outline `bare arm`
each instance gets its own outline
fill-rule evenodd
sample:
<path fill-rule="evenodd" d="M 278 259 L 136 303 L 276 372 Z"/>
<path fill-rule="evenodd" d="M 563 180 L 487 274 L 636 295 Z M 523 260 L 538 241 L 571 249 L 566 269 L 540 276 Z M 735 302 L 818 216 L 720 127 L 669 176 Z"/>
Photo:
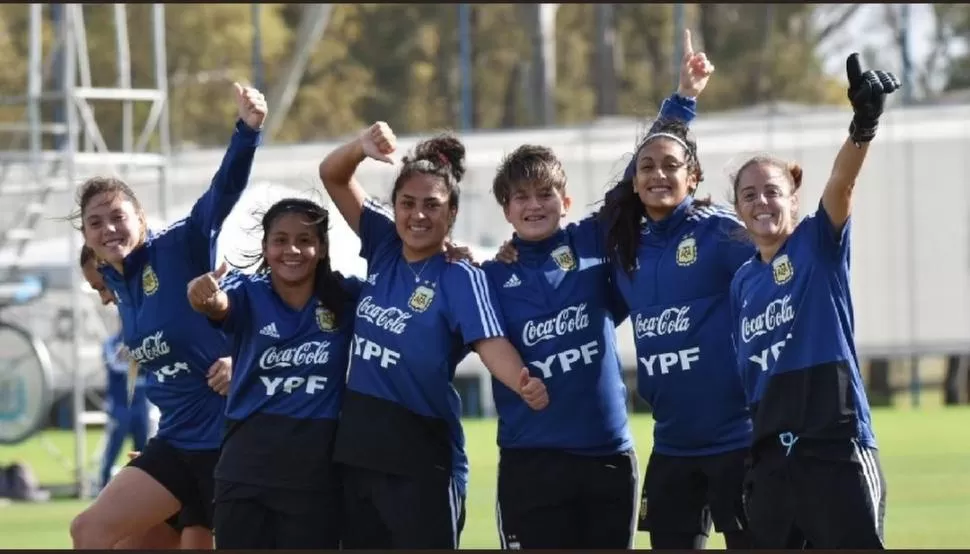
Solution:
<path fill-rule="evenodd" d="M 867 142 L 856 145 L 850 137 L 843 144 L 836 157 L 831 174 L 822 195 L 822 204 L 835 230 L 841 230 L 851 214 L 851 201 L 854 188 L 869 148 L 869 143 Z"/>
<path fill-rule="evenodd" d="M 548 397 L 544 383 L 540 379 L 530 376 L 519 354 L 509 341 L 503 337 L 495 337 L 480 340 L 474 343 L 474 348 L 491 374 L 509 389 L 517 394 L 533 409 L 543 409 L 548 403 Z"/>
<path fill-rule="evenodd" d="M 368 157 L 387 163 L 394 164 L 390 155 L 396 149 L 396 138 L 385 122 L 377 122 L 361 133 L 359 137 L 343 145 L 326 156 L 319 166 L 319 176 L 328 194 L 345 220 L 358 237 L 360 218 L 367 195 L 364 189 L 354 176 L 358 166 Z"/>

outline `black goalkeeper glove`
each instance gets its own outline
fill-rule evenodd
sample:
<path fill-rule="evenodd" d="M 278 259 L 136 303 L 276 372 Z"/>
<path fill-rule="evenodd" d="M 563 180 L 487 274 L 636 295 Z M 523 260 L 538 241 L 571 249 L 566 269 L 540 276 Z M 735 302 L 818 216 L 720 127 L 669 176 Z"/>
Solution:
<path fill-rule="evenodd" d="M 847 58 L 846 67 L 849 85 L 848 92 L 848 97 L 853 108 L 854 116 L 849 128 L 850 137 L 858 146 L 862 143 L 869 142 L 875 137 L 879 118 L 883 112 L 886 96 L 901 88 L 901 83 L 893 73 L 879 70 L 862 71 L 858 53 L 853 53 Z"/>

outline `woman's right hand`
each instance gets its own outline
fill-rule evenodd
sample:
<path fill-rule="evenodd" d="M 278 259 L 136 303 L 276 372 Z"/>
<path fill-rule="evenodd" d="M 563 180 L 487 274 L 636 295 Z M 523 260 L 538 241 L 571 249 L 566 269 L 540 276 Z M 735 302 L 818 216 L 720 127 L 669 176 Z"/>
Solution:
<path fill-rule="evenodd" d="M 390 164 L 394 165 L 394 159 L 390 156 L 396 151 L 396 138 L 392 130 L 386 122 L 380 121 L 375 123 L 361 133 L 359 140 L 364 153 L 367 157 Z"/>

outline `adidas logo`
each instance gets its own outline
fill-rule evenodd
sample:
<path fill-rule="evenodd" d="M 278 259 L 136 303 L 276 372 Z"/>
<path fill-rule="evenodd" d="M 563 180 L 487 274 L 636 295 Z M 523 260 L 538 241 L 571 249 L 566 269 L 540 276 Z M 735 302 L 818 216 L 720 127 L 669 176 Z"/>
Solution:
<path fill-rule="evenodd" d="M 513 274 L 509 279 L 503 286 L 503 288 L 510 288 L 520 286 L 522 283 L 516 274 Z"/>
<path fill-rule="evenodd" d="M 263 327 L 259 332 L 259 334 L 273 338 L 280 338 L 279 334 L 276 327 L 275 322 L 273 322 Z"/>

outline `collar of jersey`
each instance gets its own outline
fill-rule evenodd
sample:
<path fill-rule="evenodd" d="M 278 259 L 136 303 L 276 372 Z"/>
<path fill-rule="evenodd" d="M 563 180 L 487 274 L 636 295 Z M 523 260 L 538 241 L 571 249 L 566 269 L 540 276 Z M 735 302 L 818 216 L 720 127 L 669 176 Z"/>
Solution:
<path fill-rule="evenodd" d="M 655 221 L 646 216 L 643 217 L 642 224 L 648 229 L 651 234 L 663 236 L 668 235 L 677 229 L 682 222 L 686 219 L 689 214 L 689 209 L 692 205 L 694 200 L 693 196 L 688 195 L 674 210 L 669 216 L 659 221 Z"/>
<path fill-rule="evenodd" d="M 149 229 L 144 243 L 128 254 L 123 261 L 124 275 L 129 277 L 141 269 L 148 257 L 148 250 L 147 246 L 152 242 L 157 233 Z M 120 284 L 124 283 L 124 278 L 114 267 L 109 264 L 104 264 L 99 267 L 99 270 L 108 283 Z"/>
<path fill-rule="evenodd" d="M 513 235 L 512 243 L 518 254 L 519 260 L 528 263 L 544 263 L 554 249 L 565 242 L 565 232 L 561 227 L 558 231 L 548 238 L 537 241 L 527 241 L 522 239 L 516 234 Z"/>

